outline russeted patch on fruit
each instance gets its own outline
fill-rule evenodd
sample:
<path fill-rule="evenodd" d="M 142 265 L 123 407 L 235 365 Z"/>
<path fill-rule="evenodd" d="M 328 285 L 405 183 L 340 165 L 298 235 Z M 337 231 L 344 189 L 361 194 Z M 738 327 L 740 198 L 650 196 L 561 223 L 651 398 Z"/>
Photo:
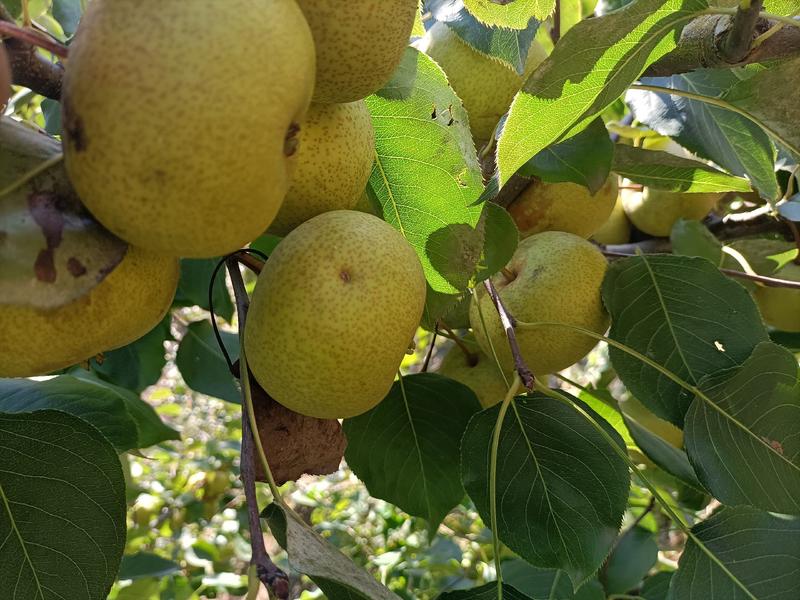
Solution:
<path fill-rule="evenodd" d="M 361 414 L 378 404 L 388 392 L 422 315 L 426 294 L 426 284 L 422 267 L 415 251 L 400 233 L 383 220 L 369 214 L 353 211 L 332 211 L 315 217 L 299 226 L 280 242 L 259 276 L 247 318 L 244 343 L 251 370 L 260 384 L 276 401 L 301 414 L 321 418 L 345 418 Z"/>
<path fill-rule="evenodd" d="M 386 84 L 400 62 L 404 50 L 407 46 L 419 6 L 417 0 L 362 0 L 346 2 L 331 0 L 297 0 L 299 5 L 305 15 L 313 34 L 316 50 L 317 66 L 314 101 L 326 103 L 344 103 L 362 99 L 377 91 Z"/>
<path fill-rule="evenodd" d="M 525 327 L 524 323 L 550 322 L 568 324 L 586 329 L 598 334 L 604 333 L 609 324 L 609 318 L 602 304 L 600 290 L 607 267 L 607 260 L 594 245 L 578 236 L 563 232 L 542 232 L 529 237 L 522 241 L 504 272 L 495 275 L 492 279 L 507 309 L 522 323 L 516 334 L 522 356 L 536 376 L 541 376 L 559 371 L 579 361 L 597 344 L 594 338 L 568 328 L 557 326 Z M 493 346 L 504 369 L 513 370 L 513 360 L 504 329 L 490 297 L 481 286 L 474 297 L 470 310 L 470 322 L 478 342 L 485 353 L 491 356 Z"/>
<path fill-rule="evenodd" d="M 302 128 L 294 173 L 289 190 L 278 214 L 270 227 L 270 233 L 283 236 L 302 223 L 317 215 L 334 210 L 351 210 L 355 208 L 364 193 L 374 160 L 375 145 L 374 132 L 369 112 L 364 100 L 343 104 L 312 104 Z"/>
<path fill-rule="evenodd" d="M 212 257 L 238 249 L 264 232 L 276 215 L 288 188 L 299 135 L 313 89 L 315 57 L 310 30 L 294 0 L 192 0 L 142 0 L 138 1 L 93 0 L 82 19 L 70 51 L 63 91 L 64 154 L 69 175 L 84 204 L 108 229 L 133 245 L 175 256 Z"/>
<path fill-rule="evenodd" d="M 2 350 L 0 354 L 0 377 L 26 377 L 45 374 L 86 360 L 102 352 L 123 346 L 143 336 L 159 323 L 170 307 L 177 287 L 179 272 L 179 260 L 130 246 L 121 263 L 85 296 L 53 310 L 38 309 L 29 306 L 0 304 L 0 330 L 2 334 Z"/>

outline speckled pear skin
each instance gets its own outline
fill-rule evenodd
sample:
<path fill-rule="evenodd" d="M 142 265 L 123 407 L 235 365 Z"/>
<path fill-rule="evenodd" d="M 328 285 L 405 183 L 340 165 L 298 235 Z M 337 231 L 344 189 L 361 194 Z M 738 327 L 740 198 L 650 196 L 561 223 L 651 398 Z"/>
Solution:
<path fill-rule="evenodd" d="M 608 329 L 609 318 L 602 304 L 600 289 L 607 267 L 607 260 L 594 245 L 578 236 L 563 232 L 542 232 L 522 240 L 507 268 L 515 277 L 511 282 L 501 273 L 492 278 L 506 307 L 517 320 L 523 322 L 560 322 L 572 324 L 602 334 Z M 597 343 L 594 338 L 560 327 L 517 328 L 516 334 L 522 355 L 536 376 L 541 376 L 559 371 L 572 365 L 585 356 Z M 477 291 L 481 312 L 487 326 L 485 331 L 481 323 L 477 303 L 474 299 L 470 308 L 470 322 L 479 345 L 487 355 L 491 355 L 487 332 L 504 368 L 513 369 L 512 355 L 497 312 L 484 288 L 480 287 Z"/>
<path fill-rule="evenodd" d="M 679 193 L 653 189 L 646 187 L 641 191 L 626 189 L 621 190 L 620 196 L 626 214 L 633 225 L 643 232 L 653 236 L 666 237 L 670 235 L 673 225 L 681 218 L 689 220 L 701 220 L 709 213 L 725 194 L 721 193 Z"/>
<path fill-rule="evenodd" d="M 189 11 L 185 0 L 94 0 L 89 6 L 70 51 L 63 92 L 64 151 L 68 173 L 81 199 L 103 225 L 131 244 L 174 256 L 211 257 L 236 250 L 262 233 L 274 219 L 288 188 L 301 125 L 313 91 L 315 53 L 309 28 L 294 0 L 193 0 Z"/>
<path fill-rule="evenodd" d="M 471 365 L 464 353 L 459 347 L 452 347 L 445 356 L 437 372 L 444 376 L 448 377 L 468 386 L 475 393 L 483 408 L 488 408 L 502 401 L 507 394 L 508 386 L 499 371 L 494 361 L 485 355 L 482 351 L 477 351 L 477 364 Z M 506 374 L 509 383 L 513 381 L 513 371 Z"/>
<path fill-rule="evenodd" d="M 537 180 L 533 181 L 508 208 L 523 238 L 544 231 L 564 231 L 587 239 L 606 222 L 612 213 L 618 194 L 617 178 L 613 175 L 593 196 L 585 186 L 567 182 L 549 183 Z"/>
<path fill-rule="evenodd" d="M 307 115 L 300 137 L 300 146 L 296 159 L 296 166 L 289 190 L 278 214 L 270 228 L 270 233 L 284 235 L 312 217 L 337 209 L 353 210 L 364 193 L 371 172 L 375 154 L 375 137 L 370 115 L 365 102 L 361 100 L 352 103 L 340 104 L 312 104 Z"/>
<path fill-rule="evenodd" d="M 386 84 L 397 67 L 408 44 L 416 13 L 419 8 L 417 0 L 304 0 L 298 0 L 298 4 L 305 15 L 313 34 L 317 53 L 317 75 L 313 101 L 324 103 L 344 103 L 362 99 L 377 91 Z"/>
<path fill-rule="evenodd" d="M 295 412 L 318 418 L 347 418 L 363 413 L 378 404 L 388 392 L 420 320 L 426 295 L 425 277 L 416 253 L 398 231 L 377 217 L 356 211 L 333 211 L 317 216 L 298 227 L 277 246 L 258 278 L 246 324 L 245 347 L 251 370 L 262 387 L 277 401 Z"/>
<path fill-rule="evenodd" d="M 0 305 L 0 377 L 27 377 L 41 375 L 76 364 L 102 352 L 123 346 L 143 336 L 159 323 L 170 307 L 177 288 L 179 273 L 179 260 L 134 247 L 129 247 L 121 263 L 100 283 L 85 296 L 55 310 L 42 310 L 26 306 Z"/>

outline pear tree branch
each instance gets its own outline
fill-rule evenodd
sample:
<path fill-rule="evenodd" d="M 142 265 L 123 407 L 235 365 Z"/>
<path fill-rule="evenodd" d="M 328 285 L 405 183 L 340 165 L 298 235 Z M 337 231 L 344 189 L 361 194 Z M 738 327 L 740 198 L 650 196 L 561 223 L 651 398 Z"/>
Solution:
<path fill-rule="evenodd" d="M 533 390 L 535 382 L 534 376 L 530 369 L 525 362 L 519 347 L 515 332 L 516 320 L 510 312 L 506 308 L 496 288 L 490 279 L 485 279 L 484 285 L 494 306 L 497 311 L 508 340 L 517 373 L 526 389 Z"/>

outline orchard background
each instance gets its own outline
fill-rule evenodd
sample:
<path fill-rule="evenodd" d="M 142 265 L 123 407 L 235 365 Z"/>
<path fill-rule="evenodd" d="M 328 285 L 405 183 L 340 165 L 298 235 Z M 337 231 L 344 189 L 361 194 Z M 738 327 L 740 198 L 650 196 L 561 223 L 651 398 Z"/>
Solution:
<path fill-rule="evenodd" d="M 340 3 L 285 0 L 0 0 L 0 377 L 0 584 L 2 600 L 176 600 L 228 598 L 599 600 L 796 600 L 800 595 L 800 195 L 797 176 L 800 153 L 800 3 L 796 0 L 508 0 L 355 0 Z M 326 333 L 341 320 L 326 313 L 331 284 L 320 276 L 313 298 L 288 286 L 255 287 L 277 273 L 293 241 L 337 208 L 363 229 L 336 242 L 355 270 L 395 250 L 388 272 L 411 256 L 407 277 L 381 276 L 341 336 L 262 325 L 272 312 L 316 321 Z M 296 340 L 302 357 L 289 361 L 290 392 L 266 390 L 283 374 L 264 358 L 288 356 Z M 150 172 L 147 159 L 176 147 L 185 155 Z M 155 211 L 136 186 L 167 189 Z M 240 350 L 251 297 L 251 338 L 268 341 Z M 364 250 L 354 243 L 375 231 L 384 242 Z M 311 272 L 327 255 L 300 255 Z M 380 321 L 370 314 L 388 306 L 398 318 Z M 351 284 L 351 267 L 341 267 L 336 284 Z M 384 346 L 395 346 L 396 362 L 382 360 Z"/>

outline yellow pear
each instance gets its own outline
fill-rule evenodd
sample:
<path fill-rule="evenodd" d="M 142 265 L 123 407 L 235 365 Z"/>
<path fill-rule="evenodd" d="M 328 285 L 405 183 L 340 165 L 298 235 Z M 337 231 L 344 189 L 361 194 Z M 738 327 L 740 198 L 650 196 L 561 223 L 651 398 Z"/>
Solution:
<path fill-rule="evenodd" d="M 596 231 L 592 234 L 591 239 L 598 243 L 606 245 L 623 244 L 630 242 L 631 228 L 630 223 L 625 212 L 620 198 L 618 196 L 611 214 L 603 225 Z"/>
<path fill-rule="evenodd" d="M 25 377 L 45 374 L 80 362 L 102 352 L 126 345 L 147 333 L 163 318 L 170 306 L 177 287 L 179 272 L 179 260 L 135 247 L 129 247 L 121 263 L 85 296 L 59 308 L 48 310 L 19 305 L 0 304 L 0 329 L 3 333 L 0 345 L 0 377 Z"/>
<path fill-rule="evenodd" d="M 664 237 L 669 236 L 673 226 L 680 218 L 691 220 L 701 220 L 711 211 L 724 194 L 718 193 L 681 193 L 664 191 L 646 187 L 641 191 L 623 188 L 620 192 L 621 198 L 625 212 L 631 222 L 641 231 L 653 236 Z"/>
<path fill-rule="evenodd" d="M 444 357 L 437 372 L 442 375 L 455 380 L 469 387 L 475 393 L 483 408 L 488 408 L 502 401 L 508 390 L 508 385 L 499 372 L 496 364 L 480 350 L 475 351 L 476 361 L 473 365 L 463 351 L 457 347 L 453 347 Z M 513 380 L 513 373 L 507 373 L 509 385 Z"/>
<path fill-rule="evenodd" d="M 418 0 L 355 0 L 344 2 L 333 0 L 297 0 L 308 21 L 316 44 L 317 70 L 314 98 L 315 102 L 334 103 L 344 103 L 362 99 L 377 91 L 386 84 L 397 67 L 408 44 L 416 15 L 419 9 Z"/>
<path fill-rule="evenodd" d="M 280 242 L 258 278 L 247 320 L 244 343 L 253 374 L 264 389 L 277 401 L 295 412 L 319 418 L 344 418 L 358 415 L 376 406 L 387 394 L 420 320 L 426 295 L 426 281 L 416 252 L 398 231 L 377 217 L 356 211 L 333 211 L 319 215 L 299 226 Z"/>
<path fill-rule="evenodd" d="M 445 72 L 452 88 L 460 98 L 469 116 L 470 128 L 477 144 L 483 144 L 491 139 L 493 132 L 501 117 L 509 110 L 511 102 L 525 80 L 547 56 L 546 50 L 534 40 L 529 49 L 523 75 L 521 76 L 509 66 L 476 50 L 464 41 L 445 23 L 437 22 L 427 32 L 425 36 L 414 45 L 435 60 Z"/>
<path fill-rule="evenodd" d="M 507 267 L 506 272 L 495 275 L 492 279 L 506 307 L 517 320 L 523 322 L 559 322 L 581 327 L 602 335 L 608 327 L 609 318 L 602 304 L 600 289 L 607 267 L 607 261 L 595 246 L 581 237 L 566 232 L 543 232 L 523 239 Z M 596 339 L 563 327 L 549 326 L 530 328 L 521 326 L 516 333 L 522 355 L 536 376 L 541 376 L 562 370 L 584 357 L 596 344 Z M 470 322 L 476 338 L 484 353 L 490 356 L 492 345 L 504 368 L 513 369 L 513 361 L 508 342 L 497 312 L 485 288 L 479 286 L 470 308 Z"/>
<path fill-rule="evenodd" d="M 549 183 L 536 179 L 509 205 L 508 210 L 515 222 L 523 238 L 544 231 L 564 231 L 587 239 L 606 222 L 612 213 L 618 194 L 617 178 L 613 175 L 593 196 L 585 186 L 567 182 Z"/>
<path fill-rule="evenodd" d="M 268 229 L 287 192 L 301 125 L 313 91 L 314 51 L 310 30 L 294 0 L 196 0 L 188 4 L 182 0 L 93 0 L 84 16 L 70 52 L 63 92 L 64 151 L 67 169 L 77 192 L 94 216 L 115 234 L 134 245 L 175 256 L 210 257 L 230 252 L 248 243 Z"/>
<path fill-rule="evenodd" d="M 11 71 L 4 45 L 0 41 L 0 111 L 5 108 L 10 96 L 11 76 Z"/>
<path fill-rule="evenodd" d="M 270 228 L 270 233 L 284 235 L 302 223 L 319 214 L 339 209 L 354 209 L 365 190 L 374 159 L 374 132 L 366 103 L 362 100 L 345 104 L 311 104 L 300 138 L 300 148 L 297 154 L 297 163 L 290 187 L 283 204 Z"/>

